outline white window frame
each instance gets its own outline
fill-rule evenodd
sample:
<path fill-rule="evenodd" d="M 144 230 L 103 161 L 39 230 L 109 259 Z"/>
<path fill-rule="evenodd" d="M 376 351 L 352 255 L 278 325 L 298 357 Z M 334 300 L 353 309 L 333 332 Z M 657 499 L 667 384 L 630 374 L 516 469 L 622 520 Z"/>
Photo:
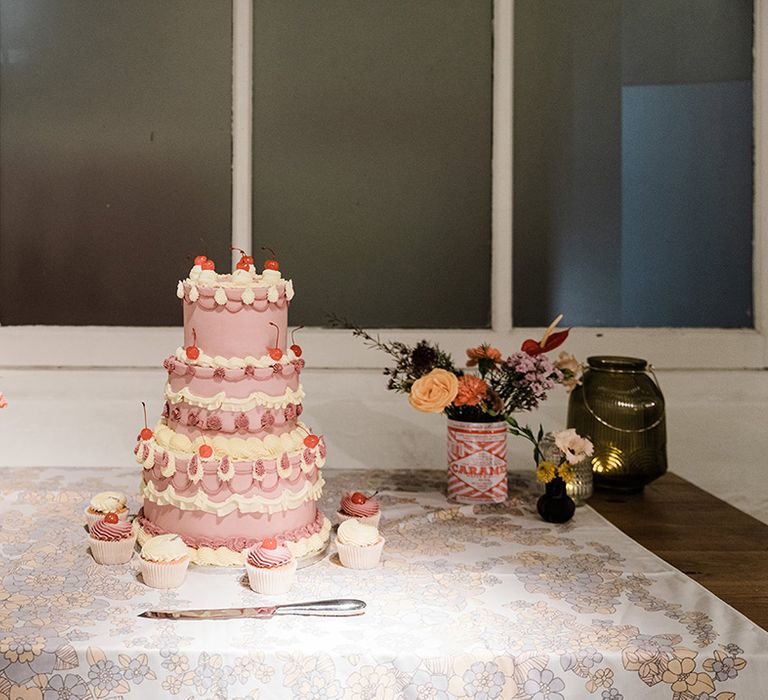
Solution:
<path fill-rule="evenodd" d="M 755 0 L 754 35 L 754 229 L 753 281 L 754 329 L 619 328 L 575 328 L 566 347 L 579 358 L 592 354 L 617 354 L 645 357 L 661 368 L 709 369 L 760 368 L 768 367 L 768 219 L 768 0 Z M 428 337 L 461 359 L 466 348 L 486 341 L 510 353 L 529 337 L 538 337 L 542 328 L 514 328 L 512 321 L 512 248 L 513 0 L 494 0 L 494 103 L 493 112 L 491 329 L 466 330 L 432 329 L 375 331 L 385 338 L 411 343 Z M 0 367 L 155 367 L 181 343 L 180 327 L 28 326 L 0 326 Z M 246 249 L 251 247 L 251 186 L 252 0 L 233 0 L 233 136 L 232 245 Z M 311 368 L 377 368 L 386 363 L 384 358 L 350 337 L 348 330 L 309 328 L 302 331 L 301 342 Z M 297 280 L 298 293 L 312 293 Z M 174 289 L 158 289 L 156 294 L 174 294 Z M 341 284 L 339 294 L 347 293 Z"/>

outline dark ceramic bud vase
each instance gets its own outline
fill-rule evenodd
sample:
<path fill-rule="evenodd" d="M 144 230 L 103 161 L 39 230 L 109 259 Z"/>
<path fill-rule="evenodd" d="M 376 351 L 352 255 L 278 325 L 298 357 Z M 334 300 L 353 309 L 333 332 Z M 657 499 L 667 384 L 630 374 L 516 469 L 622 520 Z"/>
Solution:
<path fill-rule="evenodd" d="M 546 492 L 538 499 L 537 506 L 537 510 L 544 521 L 555 523 L 565 523 L 573 517 L 575 510 L 575 503 L 567 493 L 565 483 L 558 475 L 546 484 Z"/>

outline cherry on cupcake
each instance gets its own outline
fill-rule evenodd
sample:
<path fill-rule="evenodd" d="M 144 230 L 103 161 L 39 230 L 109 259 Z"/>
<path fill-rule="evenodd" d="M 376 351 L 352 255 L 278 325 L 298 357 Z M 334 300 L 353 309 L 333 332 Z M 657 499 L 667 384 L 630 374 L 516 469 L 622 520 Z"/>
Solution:
<path fill-rule="evenodd" d="M 283 354 L 282 350 L 278 347 L 279 341 L 279 328 L 273 321 L 268 323 L 275 328 L 276 332 L 276 336 L 275 347 L 269 348 L 268 351 L 269 356 L 274 360 L 277 361 L 281 360 Z"/>
<path fill-rule="evenodd" d="M 292 344 L 290 348 L 296 357 L 300 357 L 302 354 L 302 349 L 299 345 L 295 343 L 295 339 L 294 336 L 295 332 L 303 328 L 303 326 L 297 326 L 291 333 L 291 338 Z"/>
<path fill-rule="evenodd" d="M 274 257 L 271 259 L 267 259 L 264 264 L 264 268 L 270 270 L 279 271 L 279 264 L 276 258 L 277 257 L 275 252 L 272 248 L 268 247 L 262 247 L 262 251 L 263 250 L 270 253 Z"/>
<path fill-rule="evenodd" d="M 153 430 L 149 429 L 147 423 L 147 419 L 146 404 L 142 401 L 141 403 L 143 408 L 144 416 L 144 421 L 145 425 L 143 429 L 139 432 L 139 439 L 145 441 L 150 440 L 153 436 Z"/>
<path fill-rule="evenodd" d="M 350 498 L 351 502 L 357 505 L 365 504 L 368 500 L 367 496 L 361 492 L 354 492 Z"/>
<path fill-rule="evenodd" d="M 195 360 L 199 358 L 200 354 L 200 350 L 196 344 L 196 331 L 193 327 L 192 331 L 193 335 L 193 345 L 185 347 L 185 352 L 188 359 Z"/>
<path fill-rule="evenodd" d="M 108 512 L 103 519 L 105 523 L 112 524 L 116 524 L 120 521 L 117 513 L 112 512 Z"/>
<path fill-rule="evenodd" d="M 261 546 L 263 549 L 274 550 L 277 548 L 277 542 L 275 538 L 268 537 L 262 540 Z"/>

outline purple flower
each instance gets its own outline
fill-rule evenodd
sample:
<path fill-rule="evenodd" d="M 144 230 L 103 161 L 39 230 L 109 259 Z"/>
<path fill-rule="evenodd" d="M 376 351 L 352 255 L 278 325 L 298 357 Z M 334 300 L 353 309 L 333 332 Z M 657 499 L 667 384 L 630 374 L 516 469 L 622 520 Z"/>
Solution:
<path fill-rule="evenodd" d="M 540 671 L 537 669 L 531 669 L 528 673 L 528 678 L 525 682 L 524 687 L 524 691 L 530 695 L 532 700 L 564 700 L 563 695 L 559 692 L 565 688 L 564 682 L 558 677 L 556 678 L 551 670 L 546 668 Z"/>
<path fill-rule="evenodd" d="M 66 674 L 66 676 L 56 675 L 49 678 L 47 687 L 45 688 L 43 696 L 44 700 L 80 700 L 91 696 L 84 680 L 81 676 L 73 674 Z"/>

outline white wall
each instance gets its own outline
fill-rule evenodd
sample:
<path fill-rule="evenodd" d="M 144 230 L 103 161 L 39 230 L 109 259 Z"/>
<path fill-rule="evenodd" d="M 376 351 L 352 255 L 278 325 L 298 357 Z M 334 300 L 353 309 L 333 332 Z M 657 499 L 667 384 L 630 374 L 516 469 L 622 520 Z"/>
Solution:
<path fill-rule="evenodd" d="M 0 467 L 53 465 L 77 467 L 132 466 L 134 439 L 142 425 L 140 400 L 148 401 L 151 424 L 159 417 L 165 370 L 0 370 L 0 386 L 10 405 L 0 413 Z M 669 469 L 768 524 L 768 372 L 754 371 L 670 371 L 658 373 L 668 405 Z M 376 370 L 306 370 L 302 376 L 307 395 L 303 421 L 325 434 L 329 445 L 329 468 L 445 468 L 445 417 L 421 414 L 410 408 L 405 397 L 386 391 L 384 377 Z M 547 429 L 564 425 L 567 397 L 559 388 L 538 413 L 522 417 L 532 423 L 542 421 Z M 513 468 L 525 468 L 531 463 L 528 442 L 510 437 L 510 462 Z"/>

